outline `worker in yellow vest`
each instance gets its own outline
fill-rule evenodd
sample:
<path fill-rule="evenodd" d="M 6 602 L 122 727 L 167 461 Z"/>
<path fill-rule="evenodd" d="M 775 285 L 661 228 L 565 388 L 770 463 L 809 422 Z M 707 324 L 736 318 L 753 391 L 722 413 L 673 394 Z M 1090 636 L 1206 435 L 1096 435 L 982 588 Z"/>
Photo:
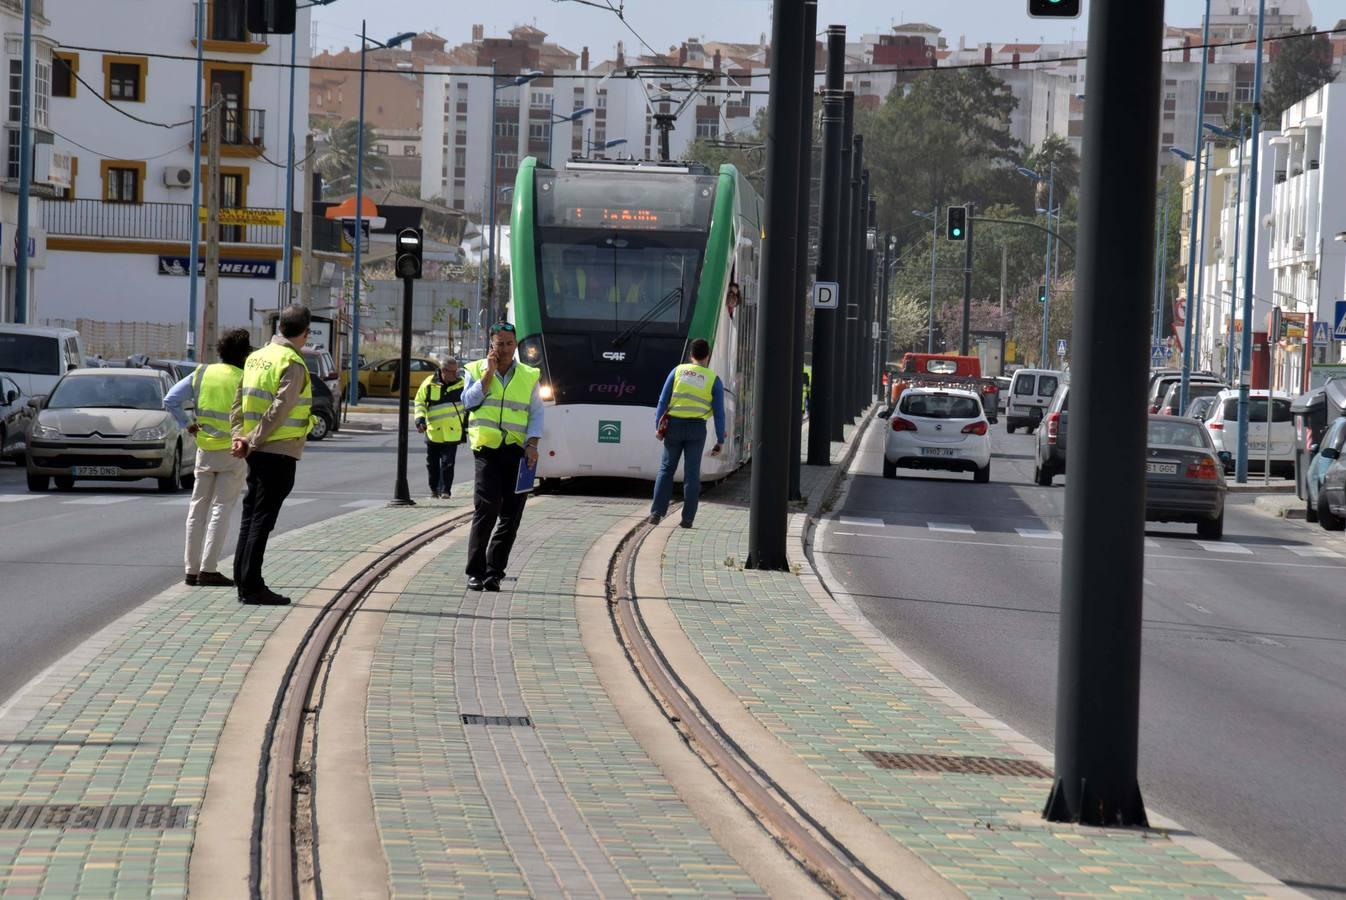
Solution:
<path fill-rule="evenodd" d="M 296 469 L 311 425 L 312 387 L 308 369 L 300 353 L 309 335 L 310 311 L 305 307 L 295 304 L 283 308 L 278 319 L 278 333 L 267 345 L 251 354 L 246 360 L 242 382 L 231 413 L 234 456 L 248 461 L 247 487 L 234 563 L 234 578 L 240 602 L 263 605 L 288 605 L 290 599 L 267 588 L 262 574 L 268 536 L 274 528 L 282 506 L 293 487 Z"/>
<path fill-rule="evenodd" d="M 684 529 L 693 527 L 699 500 L 701 460 L 707 437 L 707 420 L 713 419 L 717 438 L 710 455 L 719 456 L 725 440 L 724 384 L 708 366 L 711 351 L 708 341 L 698 338 L 692 341 L 690 350 L 692 362 L 675 367 L 666 379 L 656 411 L 656 433 L 664 445 L 660 469 L 656 478 L 649 522 L 657 525 L 666 514 L 671 500 L 675 475 L 681 460 L 684 473 L 683 504 L 680 524 Z"/>
<path fill-rule="evenodd" d="M 426 436 L 427 466 L 431 497 L 439 499 L 450 499 L 454 479 L 457 450 L 463 440 L 465 412 L 462 402 L 464 383 L 458 372 L 458 362 L 455 358 L 445 357 L 435 375 L 421 383 L 415 398 L 414 417 L 416 430 Z"/>
<path fill-rule="evenodd" d="M 248 329 L 232 329 L 217 341 L 216 354 L 220 362 L 198 367 L 174 386 L 163 399 L 164 407 L 182 427 L 194 436 L 196 444 L 193 491 L 187 515 L 184 558 L 186 585 L 232 587 L 235 583 L 217 570 L 233 508 L 243 488 L 247 470 L 246 462 L 233 456 L 230 423 L 230 412 L 243 378 L 243 366 L 252 351 Z"/>
<path fill-rule="evenodd" d="M 539 387 L 540 371 L 515 359 L 517 342 L 514 324 L 502 322 L 491 325 L 490 349 L 487 357 L 467 365 L 462 401 L 469 413 L 467 434 L 475 462 L 474 515 L 468 545 L 467 585 L 470 590 L 499 591 L 507 569 L 509 557 L 519 527 L 528 492 L 516 492 L 521 461 L 536 472 L 544 409 Z"/>

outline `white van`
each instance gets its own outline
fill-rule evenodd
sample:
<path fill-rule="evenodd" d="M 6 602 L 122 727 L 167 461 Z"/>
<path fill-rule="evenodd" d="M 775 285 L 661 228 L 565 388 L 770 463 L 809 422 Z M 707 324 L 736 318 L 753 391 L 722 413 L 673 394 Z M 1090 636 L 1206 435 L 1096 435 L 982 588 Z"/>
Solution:
<path fill-rule="evenodd" d="M 25 395 L 30 397 L 48 394 L 62 375 L 68 371 L 85 367 L 83 348 L 78 331 L 63 328 L 9 324 L 0 324 L 0 375 L 7 376 L 17 383 Z"/>
<path fill-rule="evenodd" d="M 1026 427 L 1031 431 L 1041 419 L 1058 388 L 1066 380 L 1062 371 L 1024 368 L 1014 372 L 1008 393 L 1003 399 L 1008 433 L 1012 433 L 1019 427 Z M 1032 410 L 1037 410 L 1036 416 Z"/>

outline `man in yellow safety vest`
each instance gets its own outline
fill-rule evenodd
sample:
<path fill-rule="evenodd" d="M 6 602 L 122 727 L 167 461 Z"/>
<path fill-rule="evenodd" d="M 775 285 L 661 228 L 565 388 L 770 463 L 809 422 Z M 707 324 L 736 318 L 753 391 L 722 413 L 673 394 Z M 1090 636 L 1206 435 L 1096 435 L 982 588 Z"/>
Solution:
<path fill-rule="evenodd" d="M 416 430 L 426 436 L 428 478 L 431 496 L 438 499 L 448 499 L 451 495 L 458 447 L 463 441 L 465 411 L 462 402 L 464 383 L 458 372 L 458 361 L 446 356 L 434 376 L 422 382 L 415 397 L 414 414 Z"/>
<path fill-rule="evenodd" d="M 264 605 L 287 605 L 290 599 L 269 589 L 263 580 L 263 565 L 267 542 L 285 499 L 293 488 L 297 463 L 302 456 L 311 423 L 312 387 L 308 369 L 300 353 L 309 335 L 310 311 L 298 304 L 285 307 L 278 318 L 278 334 L 264 347 L 251 354 L 245 363 L 243 379 L 231 412 L 233 455 L 248 462 L 247 486 L 233 571 L 240 602 Z"/>
<path fill-rule="evenodd" d="M 540 371 L 515 359 L 517 344 L 514 324 L 501 322 L 491 326 L 491 345 L 487 357 L 467 365 L 462 401 L 469 412 L 467 438 L 475 459 L 474 516 L 470 534 L 466 572 L 470 590 L 500 591 L 528 493 L 515 491 L 521 461 L 536 470 L 544 409 L 540 392 Z"/>
<path fill-rule="evenodd" d="M 186 585 L 233 587 L 235 582 L 218 571 L 218 564 L 233 508 L 242 490 L 247 472 L 246 462 L 232 455 L 230 412 L 243 378 L 243 366 L 252 351 L 248 329 L 234 329 L 225 333 L 217 343 L 216 352 L 220 362 L 198 367 L 174 386 L 163 399 L 164 407 L 182 427 L 194 435 L 197 448 L 192 495 L 187 515 L 184 560 Z"/>
<path fill-rule="evenodd" d="M 656 434 L 664 443 L 660 469 L 656 478 L 649 521 L 657 525 L 666 513 L 671 500 L 675 475 L 681 459 L 684 471 L 683 504 L 680 525 L 684 528 L 692 528 L 698 507 L 701 463 L 707 435 L 706 423 L 713 418 L 717 438 L 710 455 L 719 456 L 725 439 L 725 421 L 723 384 L 714 371 L 708 368 L 711 350 L 708 341 L 699 337 L 691 342 L 691 363 L 678 365 L 669 373 L 656 409 Z"/>

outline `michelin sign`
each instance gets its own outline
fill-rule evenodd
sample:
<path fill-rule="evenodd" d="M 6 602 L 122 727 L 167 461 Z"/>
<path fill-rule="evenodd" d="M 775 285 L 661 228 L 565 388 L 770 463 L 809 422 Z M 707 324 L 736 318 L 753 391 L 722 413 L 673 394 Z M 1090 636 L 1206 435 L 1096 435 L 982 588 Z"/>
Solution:
<path fill-rule="evenodd" d="M 273 260 L 242 260 L 220 259 L 219 264 L 219 277 L 236 278 L 275 279 L 277 263 Z M 158 256 L 158 275 L 185 276 L 189 273 L 189 257 L 177 256 Z M 205 258 L 198 258 L 198 275 L 205 275 Z"/>

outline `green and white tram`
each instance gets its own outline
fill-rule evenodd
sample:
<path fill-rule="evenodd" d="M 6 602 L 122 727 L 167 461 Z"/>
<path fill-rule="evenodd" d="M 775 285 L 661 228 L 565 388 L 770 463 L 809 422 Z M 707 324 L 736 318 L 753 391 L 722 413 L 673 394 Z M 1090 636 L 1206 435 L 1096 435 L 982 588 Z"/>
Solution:
<path fill-rule="evenodd" d="M 511 244 L 511 310 L 520 343 L 520 359 L 542 369 L 542 394 L 548 408 L 538 477 L 598 476 L 654 479 L 661 458 L 653 414 L 667 373 L 687 356 L 691 340 L 704 337 L 712 346 L 711 366 L 725 382 L 727 441 L 720 457 L 704 456 L 702 472 L 706 481 L 724 477 L 749 459 L 751 451 L 755 338 L 762 231 L 761 198 L 732 165 L 722 165 L 717 175 L 699 164 L 573 160 L 554 170 L 527 158 L 519 170 L 514 191 Z M 736 282 L 741 300 L 732 305 L 727 290 Z"/>

